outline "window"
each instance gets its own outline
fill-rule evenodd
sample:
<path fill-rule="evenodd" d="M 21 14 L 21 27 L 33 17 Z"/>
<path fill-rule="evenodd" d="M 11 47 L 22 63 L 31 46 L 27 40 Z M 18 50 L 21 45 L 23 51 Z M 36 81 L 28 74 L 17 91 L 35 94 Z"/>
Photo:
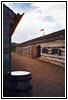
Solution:
<path fill-rule="evenodd" d="M 45 48 L 43 48 L 42 51 L 42 53 L 47 53 L 48 55 L 48 50 Z"/>
<path fill-rule="evenodd" d="M 50 54 L 56 54 L 60 55 L 61 53 L 62 52 L 58 49 L 52 49 L 52 53 Z"/>

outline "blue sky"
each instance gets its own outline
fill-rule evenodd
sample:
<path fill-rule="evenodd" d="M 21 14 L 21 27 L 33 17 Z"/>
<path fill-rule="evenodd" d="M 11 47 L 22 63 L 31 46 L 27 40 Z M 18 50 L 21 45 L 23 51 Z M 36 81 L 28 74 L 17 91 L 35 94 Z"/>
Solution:
<path fill-rule="evenodd" d="M 14 3 L 13 2 L 12 7 L 14 7 L 18 9 L 24 9 L 24 12 L 27 12 L 30 8 L 33 9 L 34 8 L 35 10 L 35 7 L 33 7 L 32 8 L 31 3 Z"/>
<path fill-rule="evenodd" d="M 28 2 L 24 3 L 25 2 L 19 3 L 20 2 L 16 3 L 11 2 L 9 3 L 5 2 L 6 5 L 12 9 L 15 13 L 20 13 L 21 15 L 24 11 L 25 13 L 22 19 L 16 29 L 12 37 L 12 42 L 21 43 L 28 40 L 39 37 L 43 35 L 43 32 L 40 32 L 41 29 L 44 28 L 44 34 L 46 35 L 59 30 L 64 29 L 65 29 L 66 21 L 65 23 L 66 19 L 66 3 L 64 2 L 38 2 L 26 3 Z"/>

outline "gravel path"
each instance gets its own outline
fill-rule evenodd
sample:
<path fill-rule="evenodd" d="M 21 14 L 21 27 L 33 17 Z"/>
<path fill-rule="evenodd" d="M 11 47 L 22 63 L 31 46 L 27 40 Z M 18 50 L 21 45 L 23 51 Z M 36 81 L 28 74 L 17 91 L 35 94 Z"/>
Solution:
<path fill-rule="evenodd" d="M 50 63 L 41 61 L 37 59 L 32 59 L 31 57 L 27 57 L 16 53 L 12 53 L 11 56 L 12 60 L 11 58 L 11 62 L 12 68 L 10 69 L 15 70 L 28 70 L 32 72 L 32 76 L 33 88 L 33 97 L 64 97 L 65 95 L 65 68 L 64 68 L 60 66 L 55 65 Z"/>

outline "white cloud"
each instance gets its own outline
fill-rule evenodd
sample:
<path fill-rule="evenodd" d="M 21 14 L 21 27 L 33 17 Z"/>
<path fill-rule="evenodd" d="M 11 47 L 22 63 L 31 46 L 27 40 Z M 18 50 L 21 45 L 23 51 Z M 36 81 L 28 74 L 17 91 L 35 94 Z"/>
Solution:
<path fill-rule="evenodd" d="M 46 3 L 42 2 L 35 2 L 37 3 L 32 3 L 31 6 L 34 7 L 35 7 L 35 9 L 31 9 L 31 8 L 27 11 L 26 11 L 24 16 L 20 22 L 14 33 L 12 37 L 12 41 L 15 42 L 20 43 L 34 38 L 44 35 L 42 34 L 44 33 L 40 32 L 40 29 L 44 28 L 45 32 L 45 34 L 48 34 L 52 32 L 60 30 L 64 28 L 65 28 L 66 22 L 65 23 L 66 17 L 66 6 L 65 2 L 44 2 Z M 16 9 L 13 5 L 13 3 L 9 3 L 11 4 L 7 4 L 12 10 L 13 8 L 13 11 L 17 13 L 18 11 L 18 13 L 22 13 L 24 12 L 24 8 L 19 9 L 19 7 L 16 7 Z"/>
<path fill-rule="evenodd" d="M 51 3 L 48 2 L 44 3 L 33 3 L 32 5 L 39 8 L 37 8 L 40 12 L 41 10 L 41 16 L 43 17 L 47 16 L 51 16 L 55 21 L 55 23 L 60 24 L 63 26 L 65 25 L 65 16 L 66 18 L 65 14 L 66 15 L 65 13 L 66 11 L 65 12 L 66 8 L 65 4 L 67 3 L 61 2 L 49 2 Z"/>
<path fill-rule="evenodd" d="M 34 16 L 34 14 L 30 14 L 33 12 L 31 12 L 27 14 L 25 12 L 25 14 L 20 22 L 13 35 L 12 39 L 17 40 L 19 42 L 21 42 L 29 40 L 33 38 L 35 38 L 43 34 L 40 34 L 41 24 L 42 23 L 39 19 L 38 21 L 38 16 Z M 31 15 L 31 16 L 30 17 L 30 15 Z"/>

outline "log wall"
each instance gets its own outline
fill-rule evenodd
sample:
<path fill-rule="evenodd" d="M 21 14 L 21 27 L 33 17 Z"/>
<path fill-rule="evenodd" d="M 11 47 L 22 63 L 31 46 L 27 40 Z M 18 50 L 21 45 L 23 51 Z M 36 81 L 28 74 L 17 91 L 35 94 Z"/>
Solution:
<path fill-rule="evenodd" d="M 45 44 L 43 44 L 41 46 L 41 58 L 39 59 L 46 61 L 51 62 L 55 64 L 57 64 L 63 66 L 65 65 L 65 41 L 63 40 L 59 41 L 50 42 Z M 49 51 L 44 53 L 42 51 L 44 47 L 45 48 Z M 52 50 L 57 50 L 57 52 L 52 52 Z"/>
<path fill-rule="evenodd" d="M 37 52 L 37 46 L 40 45 L 41 47 L 41 52 L 40 50 L 41 54 L 41 57 L 37 59 L 39 59 L 45 61 L 46 61 L 56 64 L 63 66 L 65 65 L 65 41 L 63 40 L 59 41 L 57 41 L 45 43 L 37 44 L 31 47 L 30 48 L 30 44 L 27 48 L 27 46 L 23 47 L 17 47 L 16 49 L 17 53 L 19 53 L 25 55 L 29 55 L 33 58 L 36 58 Z M 60 52 L 55 53 L 57 54 L 52 54 L 52 49 L 56 49 Z M 46 50 L 47 48 L 48 52 L 43 52 L 45 53 L 42 52 L 44 47 Z"/>
<path fill-rule="evenodd" d="M 54 37 L 52 34 L 50 38 L 50 35 L 48 35 L 48 39 L 45 40 L 41 42 L 40 41 L 39 37 L 38 40 L 36 38 L 35 41 L 33 39 L 32 44 L 30 44 L 31 42 L 29 44 L 29 41 L 24 43 L 25 44 L 21 44 L 16 47 L 17 54 L 18 53 L 25 55 L 29 55 L 33 58 L 37 58 L 44 61 L 50 62 L 55 64 L 60 65 L 64 67 L 65 65 L 65 41 L 64 34 L 66 33 L 62 34 L 62 31 L 61 34 L 56 36 L 54 33 Z M 40 55 L 42 56 L 38 57 L 37 56 L 37 47 L 40 46 L 41 47 L 40 51 Z M 59 39 L 58 41 L 58 37 L 60 37 Z M 47 41 L 48 40 L 50 41 Z"/>

